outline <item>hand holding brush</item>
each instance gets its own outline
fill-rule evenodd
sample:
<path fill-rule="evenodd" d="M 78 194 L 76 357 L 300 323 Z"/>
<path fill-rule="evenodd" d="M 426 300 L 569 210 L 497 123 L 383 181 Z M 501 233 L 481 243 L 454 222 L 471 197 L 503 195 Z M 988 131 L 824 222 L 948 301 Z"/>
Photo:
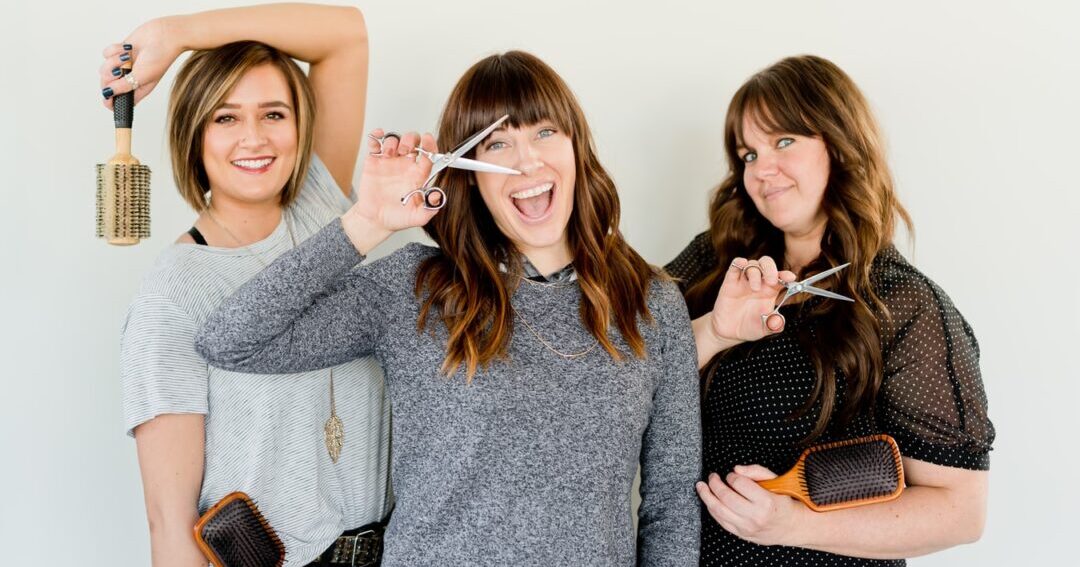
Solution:
<path fill-rule="evenodd" d="M 131 154 L 131 132 L 134 110 L 134 93 L 130 91 L 113 97 L 116 151 L 106 164 L 97 164 L 96 221 L 96 235 L 114 245 L 132 245 L 150 236 L 149 214 L 150 182 L 150 170 Z M 130 76 L 132 64 L 131 55 L 121 56 L 122 64 L 118 69 L 120 77 Z M 138 83 L 133 79 L 129 82 L 134 92 Z M 107 98 L 112 94 L 108 86 L 105 93 Z"/>
<path fill-rule="evenodd" d="M 890 501 L 899 497 L 905 486 L 903 462 L 896 442 L 889 435 L 877 435 L 814 446 L 806 449 L 789 471 L 779 477 L 759 465 L 737 466 L 724 482 L 716 473 L 709 474 L 708 482 L 697 482 L 697 492 L 712 516 L 728 531 L 761 545 L 771 545 L 783 542 L 788 532 L 782 526 L 791 525 L 801 506 L 798 501 L 814 512 L 824 512 Z M 763 507 L 782 519 L 762 520 L 755 511 Z M 777 499 L 772 494 L 786 495 L 794 499 Z"/>

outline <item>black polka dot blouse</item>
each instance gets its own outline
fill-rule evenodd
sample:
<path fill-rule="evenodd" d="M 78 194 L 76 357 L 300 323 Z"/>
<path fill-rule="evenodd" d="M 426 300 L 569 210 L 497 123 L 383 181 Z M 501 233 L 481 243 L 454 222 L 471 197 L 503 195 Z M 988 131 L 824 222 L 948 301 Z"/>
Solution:
<path fill-rule="evenodd" d="M 872 285 L 893 316 L 880 324 L 885 376 L 872 415 L 861 415 L 842 428 L 835 419 L 815 444 L 879 433 L 893 435 L 905 457 L 946 466 L 986 471 L 995 431 L 987 415 L 987 402 L 978 366 L 979 350 L 973 331 L 942 290 L 905 260 L 894 247 L 888 247 L 875 259 L 871 273 Z M 725 477 L 738 464 L 761 464 L 779 475 L 791 469 L 805 446 L 799 443 L 811 433 L 819 414 L 814 410 L 795 418 L 810 396 L 816 379 L 812 361 L 797 339 L 800 328 L 814 336 L 815 320 L 800 316 L 800 304 L 781 307 L 788 323 L 782 334 L 739 347 L 713 360 L 702 372 L 703 378 L 711 376 L 702 395 L 703 477 L 714 471 Z M 808 566 L 905 565 L 904 560 L 880 561 L 848 557 L 796 547 L 760 546 L 740 539 L 721 528 L 702 506 L 701 566 Z M 708 233 L 702 233 L 665 269 L 679 280 L 684 292 L 719 264 Z M 838 376 L 836 407 L 841 403 L 844 390 L 842 376 Z M 801 304 L 806 307 L 821 299 L 815 297 Z M 690 313 L 695 319 L 704 313 Z"/>

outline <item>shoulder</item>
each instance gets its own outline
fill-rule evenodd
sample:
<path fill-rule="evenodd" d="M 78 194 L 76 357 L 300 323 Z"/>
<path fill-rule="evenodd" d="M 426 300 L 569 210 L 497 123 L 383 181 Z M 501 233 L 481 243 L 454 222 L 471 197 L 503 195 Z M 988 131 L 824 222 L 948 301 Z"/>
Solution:
<path fill-rule="evenodd" d="M 685 286 L 700 278 L 703 272 L 706 273 L 716 267 L 716 252 L 713 246 L 712 234 L 706 230 L 694 237 L 678 255 L 664 267 L 664 271 L 670 274 Z"/>
<path fill-rule="evenodd" d="M 144 275 L 132 304 L 132 310 L 149 308 L 149 306 L 171 304 L 194 320 L 203 317 L 210 310 L 210 303 L 215 303 L 227 296 L 230 290 L 227 275 L 218 273 L 202 258 L 196 245 L 173 244 L 161 252 L 148 272 Z"/>
<path fill-rule="evenodd" d="M 655 321 L 664 326 L 678 324 L 684 320 L 689 320 L 685 301 L 677 283 L 661 271 L 657 270 L 650 283 L 647 304 L 649 310 Z"/>
<path fill-rule="evenodd" d="M 308 168 L 300 189 L 295 199 L 290 205 L 298 214 L 307 215 L 323 223 L 331 216 L 339 215 L 347 211 L 352 204 L 351 199 L 344 194 L 320 157 L 312 152 Z"/>
<path fill-rule="evenodd" d="M 887 328 L 904 326 L 918 317 L 928 315 L 943 319 L 959 315 L 951 299 L 940 286 L 906 260 L 895 247 L 891 245 L 881 251 L 875 259 L 871 271 L 871 285 L 889 312 L 883 324 Z"/>

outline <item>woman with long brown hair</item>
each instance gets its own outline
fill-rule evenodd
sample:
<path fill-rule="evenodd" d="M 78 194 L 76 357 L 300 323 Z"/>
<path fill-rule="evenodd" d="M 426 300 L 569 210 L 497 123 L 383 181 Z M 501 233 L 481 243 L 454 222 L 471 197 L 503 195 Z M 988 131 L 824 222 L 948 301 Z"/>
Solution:
<path fill-rule="evenodd" d="M 356 206 L 297 250 L 280 259 L 212 313 L 197 339 L 198 350 L 215 366 L 249 372 L 288 372 L 324 367 L 372 353 L 385 369 L 393 413 L 393 483 L 398 503 L 388 529 L 384 565 L 670 565 L 696 563 L 700 526 L 693 484 L 700 472 L 698 389 L 690 323 L 679 291 L 627 245 L 619 230 L 619 200 L 612 181 L 598 161 L 585 117 L 569 88 L 549 66 L 527 53 L 511 52 L 482 59 L 463 75 L 449 98 L 439 126 L 439 142 L 450 149 L 506 114 L 510 117 L 468 156 L 521 171 L 520 176 L 447 170 L 436 180 L 448 199 L 442 212 L 423 209 L 418 196 L 403 206 L 400 199 L 418 187 L 432 166 L 413 149 L 435 150 L 434 138 L 412 134 L 371 143 Z M 376 262 L 355 267 L 393 231 L 421 225 L 440 248 L 411 244 Z M 642 470 L 638 533 L 635 537 L 630 514 L 630 491 L 638 464 Z"/>
<path fill-rule="evenodd" d="M 734 95 L 725 122 L 725 148 L 731 169 L 711 200 L 709 231 L 701 234 L 666 269 L 680 280 L 691 313 L 702 374 L 703 462 L 708 479 L 696 485 L 704 505 L 701 561 L 705 565 L 843 565 L 904 563 L 903 559 L 978 539 L 984 523 L 990 447 L 994 436 L 978 366 L 979 349 L 971 329 L 941 289 L 899 255 L 892 242 L 897 219 L 911 228 L 911 220 L 895 195 L 880 135 L 866 100 L 851 79 L 833 63 L 811 55 L 785 59 L 752 76 Z M 772 494 L 755 483 L 790 469 L 805 446 L 878 433 L 892 434 L 901 448 L 908 489 L 894 502 L 817 514 L 789 497 Z M 851 266 L 814 285 L 855 299 L 851 303 L 815 297 L 780 307 L 781 317 L 761 318 L 772 311 L 783 281 L 795 281 L 848 262 Z"/>
<path fill-rule="evenodd" d="M 193 528 L 200 515 L 232 491 L 248 492 L 284 544 L 287 565 L 360 563 L 372 557 L 354 554 L 355 549 L 378 551 L 381 523 L 393 505 L 388 483 L 389 410 L 381 371 L 370 357 L 283 380 L 207 367 L 194 350 L 194 332 L 218 303 L 279 255 L 286 252 L 351 207 L 351 178 L 360 149 L 367 85 L 368 46 L 365 19 L 356 8 L 297 4 L 274 4 L 162 17 L 141 25 L 120 43 L 106 47 L 100 80 L 107 107 L 116 95 L 133 91 L 136 102 L 151 94 L 173 63 L 190 50 L 190 56 L 180 64 L 170 94 L 167 130 L 175 187 L 197 215 L 191 226 L 161 252 L 132 302 L 124 323 L 120 357 L 125 426 L 135 438 L 146 503 L 153 566 L 208 565 L 193 537 Z M 324 426 L 332 417 L 342 424 L 344 441 L 324 435 Z M 120 65 L 132 60 L 133 72 L 121 79 Z M 310 64 L 307 75 L 293 58 Z"/>

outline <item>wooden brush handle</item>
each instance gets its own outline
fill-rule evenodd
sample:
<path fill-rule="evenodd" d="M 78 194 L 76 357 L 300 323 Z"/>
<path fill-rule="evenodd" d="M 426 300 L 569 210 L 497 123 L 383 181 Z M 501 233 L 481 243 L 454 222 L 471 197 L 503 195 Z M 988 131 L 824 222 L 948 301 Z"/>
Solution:
<path fill-rule="evenodd" d="M 805 501 L 806 495 L 800 484 L 798 466 L 781 476 L 769 480 L 757 481 L 758 484 L 767 490 L 775 493 L 789 495 Z"/>

